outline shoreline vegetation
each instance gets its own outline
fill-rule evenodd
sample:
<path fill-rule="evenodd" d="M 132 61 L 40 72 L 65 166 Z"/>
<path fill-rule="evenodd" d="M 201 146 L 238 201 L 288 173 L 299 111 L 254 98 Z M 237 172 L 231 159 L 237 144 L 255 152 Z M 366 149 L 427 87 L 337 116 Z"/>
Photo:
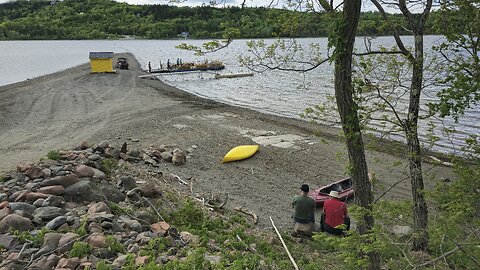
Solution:
<path fill-rule="evenodd" d="M 326 13 L 317 14 L 306 12 L 299 12 L 283 9 L 259 8 L 247 7 L 243 9 L 239 7 L 227 7 L 219 8 L 210 6 L 194 7 L 181 7 L 165 5 L 134 5 L 106 0 L 93 0 L 75 1 L 71 0 L 57 1 L 21 1 L 0 3 L 0 40 L 21 40 L 110 39 L 129 38 L 134 37 L 138 39 L 171 39 L 175 38 L 216 39 L 228 37 L 241 38 L 308 37 L 326 37 L 334 20 Z M 357 36 L 380 36 L 389 35 L 389 28 L 378 12 L 366 12 L 362 14 L 357 32 Z M 412 34 L 407 31 L 401 14 L 389 14 L 390 21 L 397 25 L 401 34 L 407 35 Z M 439 30 L 434 28 L 433 24 L 428 24 L 425 34 L 438 34 Z M 432 12 L 430 22 L 439 16 L 436 12 Z M 296 23 L 292 24 L 292 18 L 296 18 Z"/>

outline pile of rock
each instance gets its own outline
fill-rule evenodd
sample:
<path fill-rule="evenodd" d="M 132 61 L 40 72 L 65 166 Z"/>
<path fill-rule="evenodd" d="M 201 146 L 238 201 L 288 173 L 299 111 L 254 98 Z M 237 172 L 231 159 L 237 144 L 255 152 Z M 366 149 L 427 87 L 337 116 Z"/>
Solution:
<path fill-rule="evenodd" d="M 126 143 L 119 149 L 115 149 L 105 142 L 90 147 L 82 142 L 75 150 L 59 152 L 59 160 L 45 160 L 36 165 L 18 166 L 16 171 L 4 176 L 0 188 L 0 265 L 0 269 L 77 269 L 94 268 L 98 260 L 105 259 L 120 269 L 126 260 L 126 252 L 136 254 L 152 240 L 160 238 L 168 246 L 169 250 L 155 259 L 156 263 L 161 264 L 173 259 L 178 249 L 188 244 L 198 242 L 198 237 L 186 232 L 179 232 L 163 220 L 150 200 L 161 195 L 162 191 L 150 183 L 142 185 L 132 176 L 109 177 L 111 163 L 105 162 L 110 159 L 119 164 L 127 162 L 140 162 L 155 166 L 162 162 L 171 162 L 176 165 L 186 164 L 186 152 L 179 149 L 170 151 L 165 147 L 154 147 L 144 150 L 127 150 Z M 80 257 L 72 256 L 71 250 L 76 242 L 85 242 L 92 248 L 90 254 Z M 135 265 L 147 264 L 150 257 L 135 255 Z M 123 248 L 119 250 L 114 248 L 113 244 L 120 244 Z M 40 238 L 37 245 L 32 239 Z M 144 207 L 136 208 L 143 203 Z"/>

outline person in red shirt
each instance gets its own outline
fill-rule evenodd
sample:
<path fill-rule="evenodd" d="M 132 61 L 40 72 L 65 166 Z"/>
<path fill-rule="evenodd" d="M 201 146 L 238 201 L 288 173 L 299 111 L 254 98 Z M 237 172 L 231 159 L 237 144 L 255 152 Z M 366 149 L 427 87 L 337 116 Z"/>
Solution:
<path fill-rule="evenodd" d="M 332 190 L 329 194 L 330 198 L 324 202 L 323 209 L 323 213 L 321 217 L 321 230 L 335 235 L 344 235 L 346 230 L 347 232 L 350 228 L 350 219 L 348 216 L 347 207 L 345 203 L 339 200 L 339 195 L 338 191 L 334 191 Z M 346 226 L 339 226 L 344 228 L 336 227 L 343 224 Z"/>

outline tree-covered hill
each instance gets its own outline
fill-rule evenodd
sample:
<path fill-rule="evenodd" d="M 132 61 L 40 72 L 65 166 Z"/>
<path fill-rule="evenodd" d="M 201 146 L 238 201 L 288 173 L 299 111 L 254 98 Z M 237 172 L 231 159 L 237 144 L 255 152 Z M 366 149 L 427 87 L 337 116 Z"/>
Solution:
<path fill-rule="evenodd" d="M 237 37 L 244 38 L 293 37 L 313 37 L 326 36 L 332 20 L 326 15 L 321 13 L 299 12 L 279 9 L 259 8 L 247 8 L 233 7 L 219 8 L 207 6 L 195 7 L 181 7 L 165 5 L 131 5 L 108 0 L 72 0 L 56 1 L 34 0 L 29 1 L 20 0 L 16 1 L 0 4 L 0 40 L 27 39 L 95 39 L 118 38 L 126 36 L 133 36 L 137 38 L 155 39 L 176 38 L 183 32 L 188 32 L 191 38 L 222 38 L 227 33 L 235 32 Z M 378 13 L 363 13 L 359 28 L 359 35 L 387 35 L 388 28 Z M 400 15 L 390 15 L 400 24 L 402 23 Z"/>

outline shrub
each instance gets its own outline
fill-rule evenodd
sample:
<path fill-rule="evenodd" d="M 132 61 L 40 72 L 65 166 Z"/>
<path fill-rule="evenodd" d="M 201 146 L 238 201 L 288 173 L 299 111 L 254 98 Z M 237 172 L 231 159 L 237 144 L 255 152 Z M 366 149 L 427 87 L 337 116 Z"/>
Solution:
<path fill-rule="evenodd" d="M 87 243 L 82 241 L 80 242 L 75 242 L 70 252 L 70 256 L 72 257 L 76 257 L 80 258 L 84 257 L 90 253 L 92 249 L 92 247 Z"/>
<path fill-rule="evenodd" d="M 58 160 L 62 157 L 61 156 L 58 150 L 52 150 L 47 153 L 47 158 L 51 160 Z"/>

